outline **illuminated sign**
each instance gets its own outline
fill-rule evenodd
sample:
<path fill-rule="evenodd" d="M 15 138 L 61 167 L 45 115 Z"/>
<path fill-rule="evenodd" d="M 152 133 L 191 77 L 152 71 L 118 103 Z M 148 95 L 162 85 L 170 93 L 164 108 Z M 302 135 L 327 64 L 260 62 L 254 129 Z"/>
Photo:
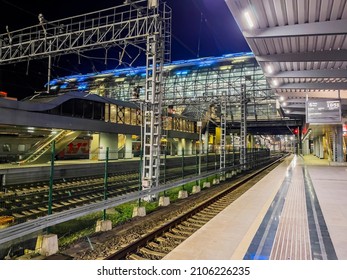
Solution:
<path fill-rule="evenodd" d="M 332 124 L 341 123 L 342 119 L 341 118 L 341 104 L 339 100 L 325 100 L 319 99 L 321 100 L 308 100 L 306 103 L 306 122 L 312 124 Z"/>

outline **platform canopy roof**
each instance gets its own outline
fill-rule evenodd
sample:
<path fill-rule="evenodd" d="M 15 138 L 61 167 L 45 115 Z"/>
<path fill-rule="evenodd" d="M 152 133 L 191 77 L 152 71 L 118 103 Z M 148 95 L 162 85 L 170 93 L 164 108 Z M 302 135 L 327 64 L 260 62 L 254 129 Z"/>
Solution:
<path fill-rule="evenodd" d="M 270 85 L 279 97 L 283 111 L 286 116 L 303 116 L 305 112 L 305 105 L 306 95 L 309 99 L 318 98 L 342 98 L 342 112 L 346 115 L 347 86 L 347 0 L 225 0 L 257 60 L 264 72 Z"/>

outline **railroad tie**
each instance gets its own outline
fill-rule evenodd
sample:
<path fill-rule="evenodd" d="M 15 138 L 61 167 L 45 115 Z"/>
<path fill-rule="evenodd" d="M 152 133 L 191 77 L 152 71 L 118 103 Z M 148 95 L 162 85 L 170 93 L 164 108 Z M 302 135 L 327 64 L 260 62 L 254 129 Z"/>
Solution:
<path fill-rule="evenodd" d="M 149 242 L 148 245 L 149 246 L 153 248 L 160 248 L 160 245 L 157 243 L 153 242 Z"/>
<path fill-rule="evenodd" d="M 153 256 L 157 258 L 162 258 L 167 255 L 166 254 L 166 253 L 159 252 L 151 250 L 145 247 L 139 249 L 139 252 L 145 256 Z"/>
<path fill-rule="evenodd" d="M 201 213 L 202 215 L 211 219 L 217 215 L 220 211 L 206 210 L 207 211 L 203 210 Z"/>
<path fill-rule="evenodd" d="M 169 238 L 171 238 L 181 240 L 186 240 L 186 237 L 181 235 L 174 234 L 170 232 L 166 232 L 164 235 Z"/>
<path fill-rule="evenodd" d="M 206 224 L 206 222 L 202 220 L 197 218 L 197 216 L 196 218 L 195 216 L 190 218 L 186 221 L 196 224 L 203 226 L 202 225 Z"/>
<path fill-rule="evenodd" d="M 172 228 L 171 231 L 176 234 L 188 237 L 189 236 L 193 233 L 191 232 L 186 231 L 176 228 Z"/>
<path fill-rule="evenodd" d="M 145 258 L 139 256 L 135 254 L 131 254 L 127 256 L 127 259 L 130 260 L 147 260 L 149 259 Z"/>
<path fill-rule="evenodd" d="M 182 230 L 190 233 L 190 234 L 196 231 L 196 228 L 194 228 L 182 225 L 178 225 L 177 227 Z"/>
<path fill-rule="evenodd" d="M 165 247 L 173 246 L 175 245 L 179 245 L 181 242 L 181 240 L 174 239 L 170 239 L 162 236 L 161 237 L 157 237 L 155 240 L 155 241 L 160 243 L 160 246 Z"/>
<path fill-rule="evenodd" d="M 197 219 L 206 223 L 207 222 L 211 220 L 212 219 L 206 216 L 202 213 L 198 213 L 196 216 Z"/>
<path fill-rule="evenodd" d="M 158 243 L 166 242 L 166 238 L 165 238 L 161 236 L 160 236 L 156 238 L 155 237 L 155 241 L 160 242 Z"/>

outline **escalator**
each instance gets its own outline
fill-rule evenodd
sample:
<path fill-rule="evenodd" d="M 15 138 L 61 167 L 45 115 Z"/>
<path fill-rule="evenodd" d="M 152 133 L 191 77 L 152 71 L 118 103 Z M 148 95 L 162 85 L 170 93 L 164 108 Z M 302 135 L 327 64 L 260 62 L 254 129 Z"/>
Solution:
<path fill-rule="evenodd" d="M 53 141 L 55 141 L 55 153 L 57 154 L 80 135 L 81 131 L 62 130 L 57 133 L 53 134 L 41 141 L 34 145 L 28 152 L 26 157 L 17 163 L 20 165 L 45 163 L 51 160 L 51 149 Z"/>

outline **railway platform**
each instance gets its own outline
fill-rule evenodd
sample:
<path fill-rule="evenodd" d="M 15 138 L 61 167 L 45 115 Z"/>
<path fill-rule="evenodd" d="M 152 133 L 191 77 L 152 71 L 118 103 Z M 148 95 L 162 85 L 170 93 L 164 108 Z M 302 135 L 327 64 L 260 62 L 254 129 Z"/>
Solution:
<path fill-rule="evenodd" d="M 321 160 L 311 155 L 307 156 L 291 156 L 261 180 L 257 184 L 163 258 L 169 260 L 226 260 L 230 259 L 239 260 L 261 259 L 280 260 L 328 260 L 332 259 L 347 260 L 347 210 L 345 206 L 347 202 L 347 166 L 331 166 L 327 160 Z"/>

